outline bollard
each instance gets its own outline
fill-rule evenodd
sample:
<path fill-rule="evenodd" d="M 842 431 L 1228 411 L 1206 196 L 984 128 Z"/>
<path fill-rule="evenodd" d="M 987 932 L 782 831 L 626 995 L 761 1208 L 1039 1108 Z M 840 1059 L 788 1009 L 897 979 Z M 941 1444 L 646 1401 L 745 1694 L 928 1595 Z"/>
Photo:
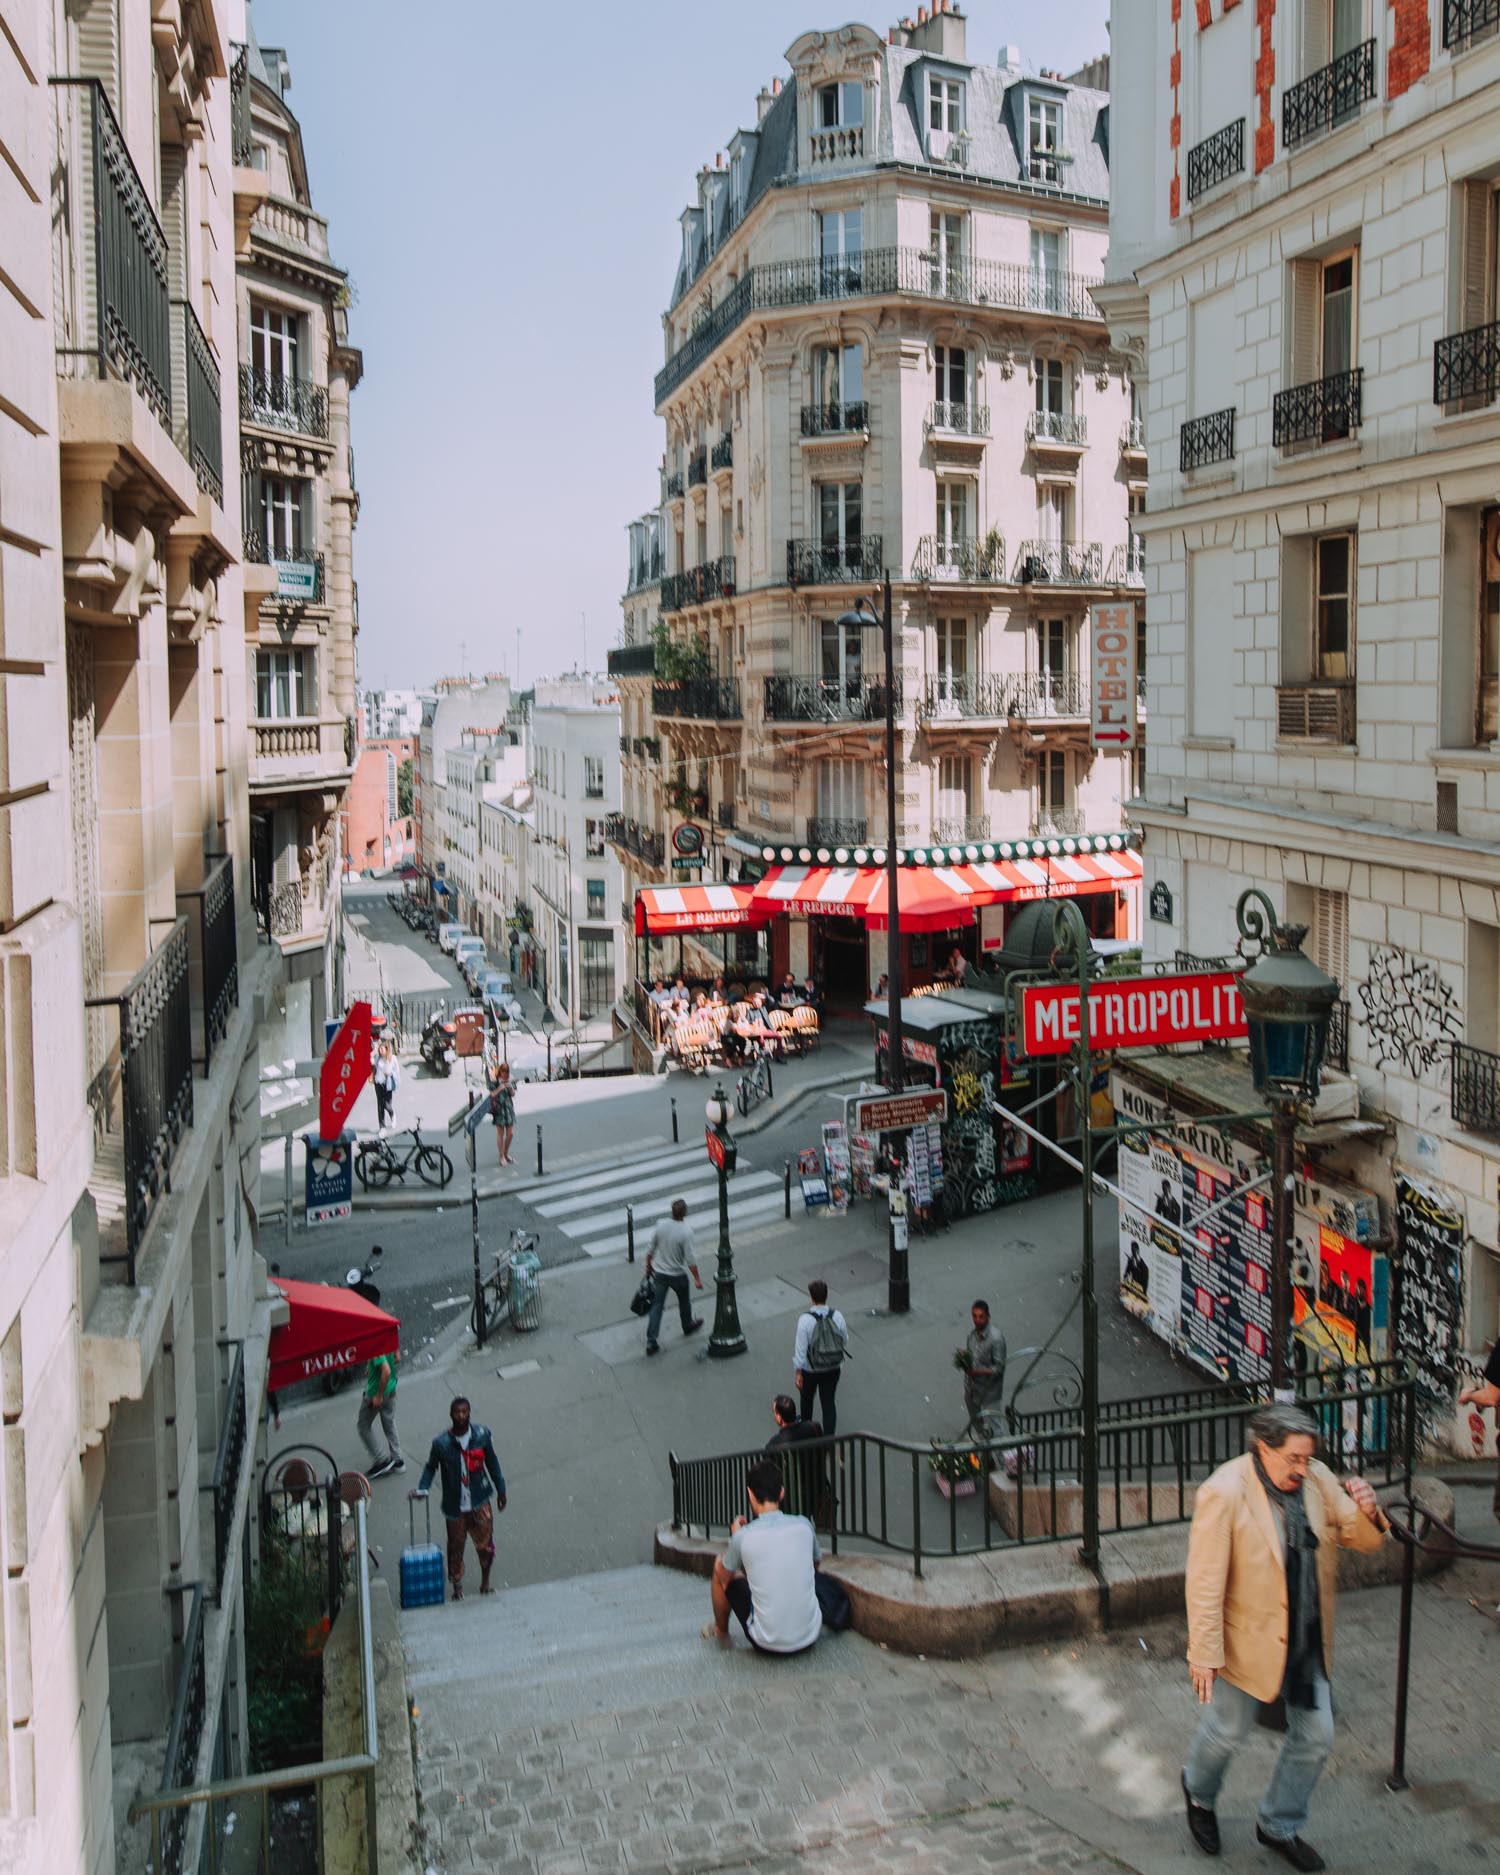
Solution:
<path fill-rule="evenodd" d="M 790 1221 L 791 1215 L 791 1176 L 792 1162 L 789 1158 L 785 1160 L 784 1179 L 784 1202 L 785 1218 Z"/>
<path fill-rule="evenodd" d="M 632 1264 L 635 1262 L 635 1239 L 633 1205 L 627 1203 L 626 1209 L 627 1243 L 627 1261 Z"/>
<path fill-rule="evenodd" d="M 676 1097 L 670 1097 L 672 1140 L 674 1144 L 679 1143 L 679 1126 Z"/>
<path fill-rule="evenodd" d="M 293 1197 L 293 1137 L 289 1132 L 284 1139 L 284 1190 L 283 1239 L 284 1247 L 289 1248 L 291 1241 Z"/>
<path fill-rule="evenodd" d="M 768 1099 L 773 1097 L 774 1091 L 772 1068 L 772 1055 L 768 1052 L 764 1057 L 766 1073 L 766 1093 Z"/>
<path fill-rule="evenodd" d="M 536 1147 L 537 1175 L 540 1177 L 544 1175 L 543 1157 L 543 1146 L 542 1127 L 541 1123 L 537 1123 L 536 1130 Z"/>

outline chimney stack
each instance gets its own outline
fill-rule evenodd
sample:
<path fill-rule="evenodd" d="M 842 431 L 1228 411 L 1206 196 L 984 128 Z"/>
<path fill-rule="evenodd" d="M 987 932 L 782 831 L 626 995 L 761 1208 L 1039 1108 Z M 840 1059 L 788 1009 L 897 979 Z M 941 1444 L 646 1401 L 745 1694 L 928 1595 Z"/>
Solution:
<path fill-rule="evenodd" d="M 782 81 L 778 75 L 771 80 L 771 89 L 773 97 L 779 96 L 782 88 Z"/>
<path fill-rule="evenodd" d="M 772 102 L 771 93 L 767 88 L 763 87 L 756 96 L 757 117 L 757 126 L 763 124 Z"/>

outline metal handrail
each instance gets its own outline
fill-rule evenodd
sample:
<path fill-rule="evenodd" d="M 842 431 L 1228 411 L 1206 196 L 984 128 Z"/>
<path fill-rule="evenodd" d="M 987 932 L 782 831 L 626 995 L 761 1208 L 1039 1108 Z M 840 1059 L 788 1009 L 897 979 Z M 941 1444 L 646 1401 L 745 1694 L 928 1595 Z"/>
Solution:
<path fill-rule="evenodd" d="M 248 1427 L 243 1340 L 235 1343 L 235 1356 L 230 1379 L 227 1406 L 221 1426 L 211 1486 L 214 1513 L 216 1574 L 215 1579 L 216 1600 L 222 1605 L 224 1575 L 227 1562 L 234 1507 L 248 1438 Z"/>
<path fill-rule="evenodd" d="M 233 866 L 231 855 L 210 855 L 212 862 L 198 891 L 177 893 L 177 903 L 195 899 L 199 905 L 201 990 L 204 1037 L 203 1072 L 208 1074 L 215 1044 L 227 1035 L 231 1008 L 238 1006 L 238 969 Z"/>

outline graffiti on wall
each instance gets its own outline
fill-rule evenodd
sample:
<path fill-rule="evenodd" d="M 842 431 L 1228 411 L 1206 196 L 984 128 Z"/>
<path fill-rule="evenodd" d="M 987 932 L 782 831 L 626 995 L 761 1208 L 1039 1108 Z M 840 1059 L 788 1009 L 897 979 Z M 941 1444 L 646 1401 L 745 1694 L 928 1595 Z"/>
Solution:
<path fill-rule="evenodd" d="M 1372 947 L 1368 977 L 1357 987 L 1376 1067 L 1400 1065 L 1411 1078 L 1419 1079 L 1445 1056 L 1448 1043 L 1462 1039 L 1462 1023 L 1456 993 L 1434 964 L 1426 959 L 1396 947 Z"/>

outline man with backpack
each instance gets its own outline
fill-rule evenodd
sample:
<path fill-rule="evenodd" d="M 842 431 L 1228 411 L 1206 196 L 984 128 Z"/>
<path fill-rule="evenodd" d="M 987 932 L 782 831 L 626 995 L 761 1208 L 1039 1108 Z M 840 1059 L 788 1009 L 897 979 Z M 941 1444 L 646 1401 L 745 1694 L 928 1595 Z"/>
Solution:
<path fill-rule="evenodd" d="M 794 1374 L 800 1400 L 800 1419 L 805 1422 L 814 1419 L 815 1396 L 823 1432 L 831 1438 L 836 1430 L 835 1395 L 844 1360 L 848 1353 L 848 1328 L 842 1313 L 827 1306 L 828 1286 L 822 1279 L 814 1279 L 807 1288 L 812 1306 L 798 1318 L 794 1351 Z"/>

